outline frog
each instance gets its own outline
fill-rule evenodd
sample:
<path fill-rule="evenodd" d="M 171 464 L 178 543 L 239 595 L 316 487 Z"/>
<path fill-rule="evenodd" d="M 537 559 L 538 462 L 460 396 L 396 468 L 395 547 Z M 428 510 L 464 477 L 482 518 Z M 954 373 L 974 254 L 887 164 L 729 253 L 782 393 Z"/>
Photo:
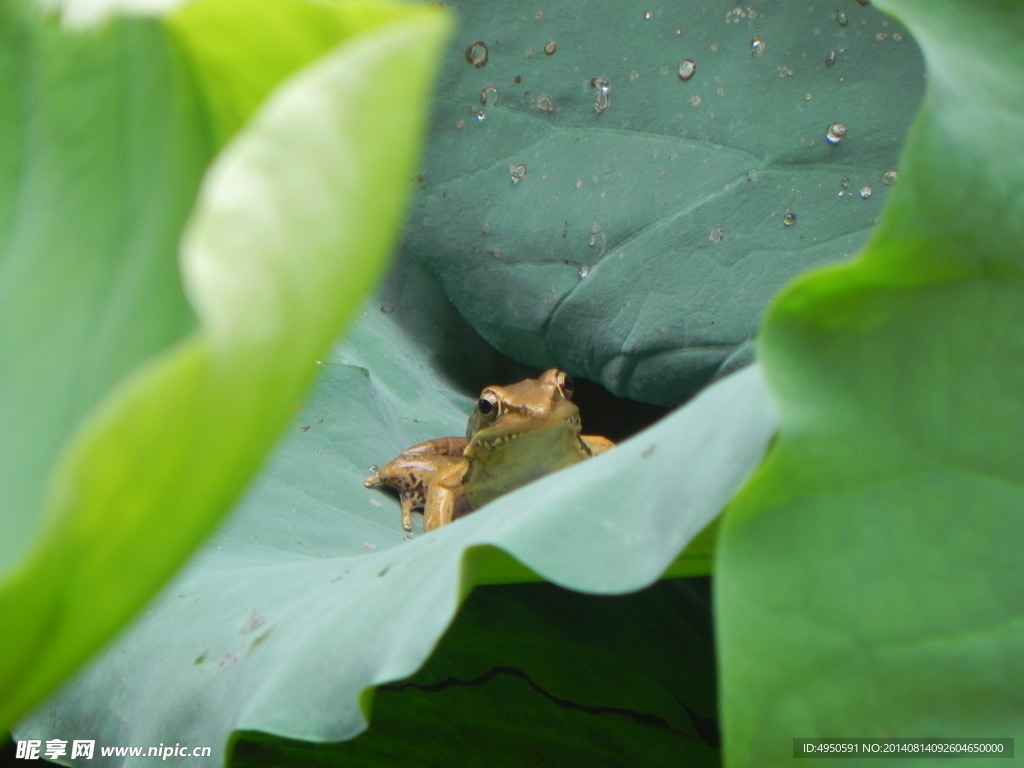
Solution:
<path fill-rule="evenodd" d="M 583 435 L 579 409 L 571 400 L 575 387 L 570 375 L 554 367 L 535 378 L 504 386 L 489 385 L 482 390 L 467 424 L 466 437 L 439 437 L 410 447 L 372 474 L 363 484 L 368 488 L 384 486 L 399 492 L 402 529 L 412 532 L 414 512 L 422 512 L 424 533 L 436 530 L 478 509 L 493 500 L 539 478 L 609 450 L 615 443 L 599 435 Z"/>

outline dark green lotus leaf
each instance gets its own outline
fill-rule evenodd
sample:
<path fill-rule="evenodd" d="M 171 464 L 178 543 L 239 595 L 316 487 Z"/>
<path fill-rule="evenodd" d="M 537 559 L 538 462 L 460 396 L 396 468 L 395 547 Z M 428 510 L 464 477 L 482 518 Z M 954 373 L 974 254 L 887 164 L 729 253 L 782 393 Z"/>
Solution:
<path fill-rule="evenodd" d="M 503 352 L 539 367 L 555 365 L 600 382 L 616 393 L 651 402 L 675 404 L 716 375 L 750 360 L 751 346 L 763 308 L 780 287 L 805 269 L 853 254 L 866 240 L 888 193 L 882 174 L 896 166 L 898 149 L 921 95 L 922 69 L 918 50 L 901 27 L 874 9 L 850 2 L 773 3 L 748 7 L 708 3 L 631 5 L 612 0 L 543 6 L 454 1 L 460 24 L 447 52 L 444 78 L 435 107 L 424 173 L 404 240 L 408 252 L 434 275 L 472 325 Z M 831 124 L 844 123 L 847 135 L 834 145 L 825 139 Z M 680 63 L 689 58 L 697 67 L 690 80 L 680 79 Z"/>
<path fill-rule="evenodd" d="M 767 316 L 759 355 L 781 412 L 780 436 L 767 460 L 723 521 L 716 575 L 727 766 L 792 766 L 791 737 L 1000 737 L 1024 739 L 1024 557 L 1024 465 L 1021 461 L 1024 388 L 1024 147 L 1020 140 L 1024 116 L 1024 5 L 1010 1 L 878 0 L 878 5 L 904 19 L 924 50 L 929 75 L 924 107 L 909 135 L 896 186 L 876 235 L 857 262 L 811 274 L 784 291 Z M 927 754 L 914 765 L 946 765 L 946 756 Z M 843 765 L 875 765 L 883 761 L 853 757 Z M 969 764 L 988 763 L 968 754 Z"/>

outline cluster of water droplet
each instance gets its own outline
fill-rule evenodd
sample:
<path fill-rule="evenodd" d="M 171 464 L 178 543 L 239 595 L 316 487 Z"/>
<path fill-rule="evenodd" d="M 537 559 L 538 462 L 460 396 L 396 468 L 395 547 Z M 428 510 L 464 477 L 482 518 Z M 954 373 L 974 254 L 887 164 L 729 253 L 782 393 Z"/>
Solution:
<path fill-rule="evenodd" d="M 612 107 L 612 81 L 605 75 L 596 75 L 584 81 L 593 95 L 593 112 L 601 116 Z M 490 62 L 491 52 L 484 41 L 478 40 L 468 44 L 464 52 L 465 61 L 474 68 L 483 68 Z M 550 114 L 556 110 L 555 99 L 547 92 L 533 97 L 528 91 L 523 94 L 524 105 L 542 114 Z M 827 126 L 824 137 L 826 144 L 833 146 L 840 144 L 847 136 L 847 125 L 836 120 Z M 760 14 L 754 9 L 736 6 L 725 15 L 728 24 L 748 23 Z M 692 58 L 682 58 L 674 71 L 680 82 L 690 82 L 697 74 L 697 62 Z M 850 179 L 843 179 L 837 196 L 870 199 L 874 193 L 872 186 L 865 184 L 855 191 L 850 188 Z M 484 107 L 499 106 L 501 94 L 497 85 L 489 84 L 480 89 L 479 102 Z M 586 236 L 587 245 L 592 249 L 600 245 L 603 255 L 605 234 L 598 223 L 594 221 Z M 527 59 L 533 59 L 540 51 L 547 57 L 555 56 L 559 49 L 557 41 L 551 38 L 537 51 L 532 47 L 526 50 Z M 507 166 L 512 185 L 519 185 L 526 178 L 527 166 L 523 162 Z M 750 40 L 750 57 L 757 58 L 764 56 L 768 47 L 764 38 L 755 37 Z M 707 232 L 708 241 L 715 244 L 723 242 L 727 233 L 723 226 L 715 225 Z M 846 49 L 839 48 L 828 52 L 824 60 L 825 68 L 834 66 Z M 785 210 L 780 216 L 783 227 L 793 227 L 797 221 L 797 213 Z M 700 107 L 708 93 L 692 92 L 686 98 L 692 107 Z M 846 27 L 851 19 L 846 11 L 837 10 L 833 16 L 838 27 Z M 897 180 L 897 170 L 884 171 L 880 178 L 882 185 L 891 186 Z M 778 78 L 790 78 L 796 73 L 786 64 L 775 64 Z M 470 109 L 471 116 L 480 124 L 488 118 L 485 110 L 474 107 Z M 590 265 L 580 264 L 579 279 L 587 277 L 591 271 Z M 631 84 L 641 78 L 641 72 L 629 69 L 628 79 Z M 654 11 L 644 10 L 641 19 L 647 23 L 655 17 Z M 662 65 L 659 72 L 663 77 L 673 72 L 670 66 Z M 533 15 L 536 21 L 544 20 L 545 12 L 541 9 Z M 583 189 L 584 179 L 574 181 L 574 189 Z M 494 258 L 501 259 L 500 246 L 494 246 Z M 708 47 L 713 54 L 719 50 L 717 41 Z M 719 86 L 716 91 L 722 97 L 725 93 L 725 87 Z M 524 79 L 516 74 L 513 81 L 518 85 Z M 811 101 L 812 93 L 805 93 L 802 100 Z M 681 37 L 684 30 L 676 28 L 675 37 Z M 810 148 L 820 140 L 806 142 Z M 456 126 L 462 128 L 466 121 L 460 120 Z M 537 177 L 543 181 L 548 178 L 545 173 Z M 489 225 L 484 225 L 486 235 L 491 231 Z M 869 0 L 857 0 L 866 5 Z"/>

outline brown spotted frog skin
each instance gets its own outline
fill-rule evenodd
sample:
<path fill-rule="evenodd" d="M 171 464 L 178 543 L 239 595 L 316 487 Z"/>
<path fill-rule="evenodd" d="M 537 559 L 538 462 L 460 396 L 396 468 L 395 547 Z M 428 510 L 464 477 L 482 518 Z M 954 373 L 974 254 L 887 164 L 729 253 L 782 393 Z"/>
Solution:
<path fill-rule="evenodd" d="M 614 444 L 605 437 L 582 435 L 578 407 L 571 402 L 573 383 L 567 373 L 550 368 L 539 377 L 506 386 L 489 386 L 482 391 L 468 424 L 466 437 L 439 438 L 421 443 L 406 450 L 365 481 L 365 487 L 388 486 L 398 491 L 401 503 L 402 525 L 407 532 L 412 530 L 413 511 L 421 511 L 424 516 L 424 531 L 431 531 L 479 508 L 490 501 L 545 475 L 576 463 L 611 448 Z"/>

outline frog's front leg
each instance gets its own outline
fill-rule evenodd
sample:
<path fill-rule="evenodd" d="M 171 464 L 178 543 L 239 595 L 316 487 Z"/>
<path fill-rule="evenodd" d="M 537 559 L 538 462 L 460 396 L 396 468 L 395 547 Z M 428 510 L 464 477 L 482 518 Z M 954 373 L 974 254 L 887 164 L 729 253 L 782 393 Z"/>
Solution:
<path fill-rule="evenodd" d="M 592 435 L 581 435 L 580 438 L 590 455 L 597 455 L 616 446 L 615 443 L 608 439 L 602 436 Z"/>
<path fill-rule="evenodd" d="M 438 471 L 427 488 L 424 510 L 424 531 L 427 532 L 451 523 L 454 518 L 465 512 L 466 502 L 462 495 L 463 489 L 463 481 L 467 468 L 466 461 L 459 461 Z"/>
<path fill-rule="evenodd" d="M 427 492 L 437 476 L 453 464 L 464 464 L 461 456 L 467 441 L 463 438 L 441 438 L 419 444 L 408 449 L 370 476 L 364 483 L 366 488 L 382 485 L 390 487 L 397 491 L 400 498 L 402 526 L 405 531 L 412 531 L 413 512 L 425 510 Z"/>

